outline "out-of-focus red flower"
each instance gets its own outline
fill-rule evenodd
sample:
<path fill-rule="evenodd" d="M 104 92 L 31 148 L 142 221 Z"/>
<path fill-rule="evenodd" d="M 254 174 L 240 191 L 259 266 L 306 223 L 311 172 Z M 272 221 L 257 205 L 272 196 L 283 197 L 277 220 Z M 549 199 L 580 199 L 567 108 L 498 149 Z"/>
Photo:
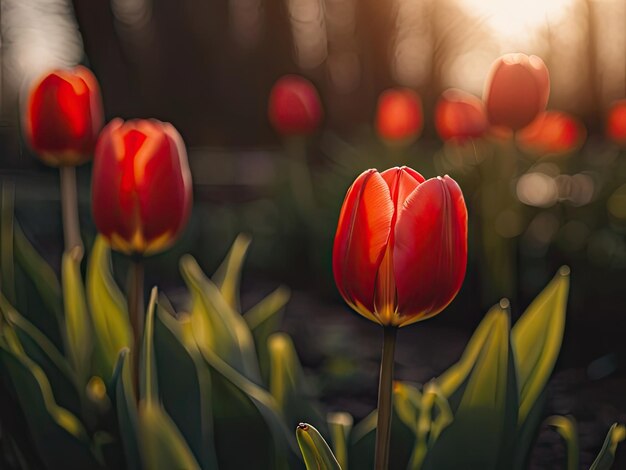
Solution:
<path fill-rule="evenodd" d="M 606 136 L 615 143 L 621 146 L 626 146 L 626 99 L 622 99 L 614 102 L 611 106 L 608 112 L 606 124 Z"/>
<path fill-rule="evenodd" d="M 395 168 L 380 173 L 372 168 L 359 176 L 347 192 L 339 218 L 333 251 L 333 272 L 338 289 L 348 304 L 364 317 L 383 325 L 404 326 L 436 315 L 449 304 L 459 291 L 465 274 L 467 257 L 467 211 L 462 192 L 456 182 L 448 176 L 433 178 L 426 181 L 419 173 L 407 167 Z"/>
<path fill-rule="evenodd" d="M 516 137 L 520 147 L 528 152 L 538 156 L 553 155 L 559 155 L 571 152 L 579 148 L 583 143 L 586 137 L 586 131 L 584 125 L 576 118 L 568 113 L 557 111 L 547 111 L 542 113 L 530 124 L 518 132 Z"/>
<path fill-rule="evenodd" d="M 91 157 L 103 122 L 103 113 L 99 86 L 93 74 L 86 67 L 78 66 L 71 69 L 60 69 L 50 72 L 33 85 L 27 98 L 23 122 L 26 141 L 32 149 L 45 163 L 54 166 L 67 165 L 74 166 L 85 162 Z"/>
<path fill-rule="evenodd" d="M 270 122 L 277 132 L 283 136 L 307 135 L 316 131 L 321 123 L 323 112 L 317 90 L 311 82 L 298 75 L 287 75 L 280 78 L 274 85 L 269 95 L 268 115 Z"/>
<path fill-rule="evenodd" d="M 483 102 L 478 98 L 462 90 L 456 89 L 448 89 L 441 96 L 437 103 L 435 111 L 435 124 L 437 132 L 442 140 L 463 143 L 468 140 L 478 138 L 483 136 L 489 126 L 487 119 Z"/>
<path fill-rule="evenodd" d="M 155 120 L 131 120 L 125 122 L 118 118 L 110 122 L 102 131 L 95 150 L 92 180 L 92 206 L 94 219 L 98 229 L 108 240 L 113 248 L 127 254 L 151 254 L 164 250 L 174 242 L 188 220 L 192 203 L 192 181 L 184 143 L 180 135 L 172 125 Z"/>
<path fill-rule="evenodd" d="M 421 100 L 418 94 L 412 90 L 403 88 L 395 88 L 386 90 L 379 96 L 377 108 L 376 121 L 376 128 L 380 137 L 389 142 L 403 144 L 408 144 L 418 138 L 421 133 L 423 125 L 422 105 Z"/>
<path fill-rule="evenodd" d="M 534 120 L 537 115 L 545 109 L 549 97 L 550 83 L 548 70 L 541 58 L 518 53 L 504 55 L 496 60 L 492 65 L 485 86 L 484 98 L 489 122 L 495 126 L 504 126 L 514 130 L 521 129 Z"/>

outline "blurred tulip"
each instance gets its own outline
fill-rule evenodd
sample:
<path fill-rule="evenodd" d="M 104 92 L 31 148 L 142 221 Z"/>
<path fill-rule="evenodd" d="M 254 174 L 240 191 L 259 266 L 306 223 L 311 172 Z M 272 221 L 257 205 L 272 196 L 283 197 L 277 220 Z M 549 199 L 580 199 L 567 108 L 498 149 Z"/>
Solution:
<path fill-rule="evenodd" d="M 503 55 L 492 64 L 486 83 L 484 97 L 488 120 L 493 126 L 504 126 L 514 130 L 521 129 L 530 123 L 538 114 L 544 110 L 548 102 L 550 87 L 549 73 L 545 64 L 541 58 L 533 55 L 529 56 L 519 53 Z"/>
<path fill-rule="evenodd" d="M 396 168 L 381 173 L 371 168 L 359 176 L 348 191 L 340 214 L 333 250 L 333 272 L 338 289 L 348 304 L 363 316 L 383 325 L 403 326 L 434 316 L 448 305 L 460 289 L 465 273 L 467 257 L 467 211 L 462 192 L 456 182 L 448 176 L 433 178 L 426 181 L 420 174 L 408 167 Z"/>
<path fill-rule="evenodd" d="M 417 139 L 421 133 L 423 125 L 422 107 L 421 100 L 418 94 L 410 89 L 397 88 L 384 91 L 379 97 L 377 106 L 376 125 L 377 132 L 382 139 L 393 143 L 404 144 L 408 144 Z"/>
<path fill-rule="evenodd" d="M 317 90 L 311 82 L 298 75 L 287 75 L 280 78 L 272 88 L 269 99 L 268 114 L 271 123 L 277 132 L 283 136 L 306 135 L 313 133 L 318 129 L 323 116 L 322 108 Z"/>
<path fill-rule="evenodd" d="M 23 123 L 26 141 L 31 148 L 46 164 L 54 166 L 77 165 L 86 162 L 92 155 L 99 132 L 103 124 L 103 113 L 99 86 L 93 74 L 86 67 L 78 66 L 72 69 L 61 69 L 50 72 L 36 83 L 30 90 L 27 100 Z"/>
<path fill-rule="evenodd" d="M 614 102 L 611 106 L 608 113 L 606 125 L 606 136 L 615 143 L 621 146 L 626 146 L 626 99 L 622 99 Z"/>
<path fill-rule="evenodd" d="M 441 96 L 436 106 L 435 115 L 435 124 L 437 132 L 442 140 L 462 143 L 468 140 L 481 137 L 485 133 L 489 126 L 487 120 L 483 102 L 473 95 L 458 89 L 448 89 Z"/>
<path fill-rule="evenodd" d="M 150 254 L 164 250 L 174 242 L 188 220 L 192 203 L 192 182 L 184 143 L 180 135 L 172 125 L 155 120 L 133 120 L 125 122 L 118 118 L 110 122 L 103 130 L 96 146 L 92 180 L 92 204 L 94 220 L 98 229 L 108 240 L 113 248 L 127 254 Z"/>
<path fill-rule="evenodd" d="M 586 137 L 586 131 L 584 125 L 577 119 L 573 116 L 567 113 L 558 111 L 547 111 L 542 113 L 530 124 L 518 132 L 516 138 L 521 148 L 528 152 L 538 156 L 553 155 L 560 155 L 568 153 L 578 149 L 583 143 Z"/>

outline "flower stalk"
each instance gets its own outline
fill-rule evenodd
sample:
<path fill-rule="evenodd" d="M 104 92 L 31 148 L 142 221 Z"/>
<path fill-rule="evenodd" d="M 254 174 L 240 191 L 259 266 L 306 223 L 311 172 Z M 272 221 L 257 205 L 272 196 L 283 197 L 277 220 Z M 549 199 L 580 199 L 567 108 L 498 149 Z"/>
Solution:
<path fill-rule="evenodd" d="M 60 167 L 60 177 L 61 195 L 62 215 L 65 250 L 67 253 L 77 246 L 83 248 L 80 232 L 79 216 L 78 211 L 78 201 L 76 179 L 76 172 L 74 166 L 65 165 Z"/>
<path fill-rule="evenodd" d="M 377 429 L 376 433 L 375 466 L 375 470 L 386 470 L 388 466 L 391 430 L 392 408 L 393 395 L 392 393 L 395 349 L 397 333 L 397 327 L 393 326 L 388 326 L 384 328 L 382 356 L 379 381 L 378 402 Z"/>
<path fill-rule="evenodd" d="M 128 291 L 128 308 L 131 326 L 133 331 L 133 375 L 135 386 L 135 390 L 138 390 L 139 380 L 139 352 L 141 345 L 142 336 L 144 321 L 144 270 L 143 257 L 139 255 L 132 256 L 128 277 L 129 288 Z"/>

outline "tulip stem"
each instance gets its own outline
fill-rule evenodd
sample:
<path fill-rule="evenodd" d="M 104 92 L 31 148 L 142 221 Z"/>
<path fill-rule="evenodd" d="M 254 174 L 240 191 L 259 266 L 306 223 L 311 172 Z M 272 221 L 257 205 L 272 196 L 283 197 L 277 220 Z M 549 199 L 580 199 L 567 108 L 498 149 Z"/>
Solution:
<path fill-rule="evenodd" d="M 78 209 L 78 203 L 75 166 L 60 166 L 60 173 L 61 199 L 65 250 L 67 252 L 71 251 L 75 246 L 83 247 L 80 232 Z"/>
<path fill-rule="evenodd" d="M 297 206 L 303 217 L 307 220 L 315 206 L 314 195 L 311 174 L 307 159 L 307 142 L 305 137 L 299 136 L 289 138 L 286 142 L 288 153 L 290 172 L 290 182 L 292 186 L 293 194 Z"/>
<path fill-rule="evenodd" d="M 133 364 L 133 374 L 135 389 L 138 392 L 139 376 L 139 361 L 144 319 L 144 270 L 143 259 L 141 255 L 133 256 L 129 270 L 129 283 L 128 304 L 130 321 L 133 332 L 133 348 L 132 352 Z"/>
<path fill-rule="evenodd" d="M 384 329 L 383 346 L 379 380 L 378 403 L 375 460 L 375 470 L 385 470 L 388 468 L 392 412 L 392 403 L 393 399 L 392 392 L 395 347 L 396 343 L 397 327 L 393 326 L 386 326 Z"/>

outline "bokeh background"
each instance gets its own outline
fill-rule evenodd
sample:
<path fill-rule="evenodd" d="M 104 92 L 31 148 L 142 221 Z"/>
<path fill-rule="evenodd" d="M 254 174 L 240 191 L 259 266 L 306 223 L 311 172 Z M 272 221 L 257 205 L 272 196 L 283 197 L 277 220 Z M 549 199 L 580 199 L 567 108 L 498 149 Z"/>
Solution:
<path fill-rule="evenodd" d="M 574 415 L 579 422 L 584 465 L 590 463 L 612 421 L 626 421 L 626 153 L 604 137 L 605 113 L 614 100 L 626 97 L 626 0 L 0 0 L 0 174 L 5 185 L 14 185 L 17 217 L 34 246 L 58 269 L 62 247 L 57 172 L 42 165 L 24 147 L 20 133 L 20 102 L 26 84 L 49 68 L 82 63 L 92 69 L 101 84 L 106 118 L 154 117 L 175 124 L 187 144 L 194 181 L 195 205 L 191 224 L 175 248 L 148 261 L 148 284 L 158 283 L 175 301 L 181 282 L 176 262 L 183 253 L 193 252 L 207 272 L 213 271 L 238 232 L 249 232 L 254 239 L 243 283 L 245 307 L 282 282 L 294 291 L 284 321 L 309 372 L 311 385 L 328 410 L 347 409 L 360 419 L 375 407 L 380 330 L 344 307 L 334 287 L 330 265 L 332 241 L 341 201 L 352 179 L 366 168 L 408 164 L 428 177 L 449 172 L 463 187 L 472 217 L 480 221 L 485 202 L 499 197 L 490 193 L 476 168 L 485 157 L 518 161 L 516 174 L 503 188 L 512 204 L 495 207 L 488 228 L 510 248 L 501 279 L 486 267 L 489 249 L 481 242 L 486 224 L 471 225 L 469 270 L 461 294 L 441 316 L 400 331 L 397 377 L 422 383 L 441 372 L 458 358 L 466 341 L 488 307 L 504 296 L 511 297 L 513 321 L 564 263 L 572 267 L 572 285 L 564 345 L 550 389 L 549 411 Z M 533 159 L 506 142 L 479 142 L 469 148 L 443 144 L 435 133 L 432 116 L 437 97 L 448 87 L 458 87 L 480 96 L 492 60 L 509 51 L 542 56 L 551 73 L 549 108 L 574 113 L 586 125 L 588 136 L 580 151 L 558 158 Z M 288 179 L 289 153 L 267 120 L 267 97 L 274 81 L 285 73 L 301 73 L 317 86 L 326 112 L 323 128 L 306 142 L 316 204 L 314 212 L 302 213 L 295 205 Z M 392 85 L 414 88 L 422 97 L 425 126 L 420 140 L 405 149 L 392 148 L 377 138 L 372 124 L 379 93 Z M 532 462 L 538 468 L 554 468 L 562 452 L 558 438 L 548 432 L 542 434 Z M 89 209 L 90 165 L 78 169 L 83 236 L 89 241 L 95 233 Z M 120 281 L 124 282 L 125 259 L 115 259 Z M 615 468 L 626 464 L 621 451 Z"/>

